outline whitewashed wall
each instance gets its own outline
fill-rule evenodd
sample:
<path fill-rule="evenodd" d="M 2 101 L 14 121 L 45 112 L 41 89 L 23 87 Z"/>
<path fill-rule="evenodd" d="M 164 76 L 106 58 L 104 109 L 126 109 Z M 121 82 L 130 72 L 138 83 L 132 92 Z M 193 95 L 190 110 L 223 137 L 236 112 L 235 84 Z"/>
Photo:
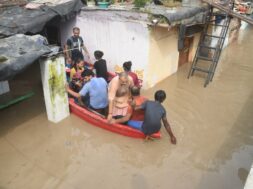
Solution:
<path fill-rule="evenodd" d="M 119 12 L 116 13 L 112 11 L 90 11 L 88 12 L 82 12 L 77 18 L 76 25 L 81 28 L 81 34 L 83 37 L 86 45 L 93 58 L 93 52 L 96 50 L 100 50 L 104 52 L 104 57 L 107 61 L 109 71 L 110 70 L 114 70 L 115 65 L 122 65 L 124 61 L 132 60 L 133 64 L 133 70 L 137 69 L 141 69 L 146 66 L 148 61 L 148 57 L 149 39 L 148 41 L 149 34 L 148 30 L 147 25 L 133 20 L 129 20 Z"/>

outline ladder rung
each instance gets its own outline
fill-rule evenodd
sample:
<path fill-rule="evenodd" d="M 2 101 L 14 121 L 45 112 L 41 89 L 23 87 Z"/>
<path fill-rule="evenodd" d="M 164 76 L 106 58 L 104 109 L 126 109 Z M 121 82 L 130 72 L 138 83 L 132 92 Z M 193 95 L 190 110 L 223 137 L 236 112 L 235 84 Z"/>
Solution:
<path fill-rule="evenodd" d="M 201 47 L 211 49 L 215 49 L 213 50 L 217 49 L 214 47 L 202 45 L 199 46 Z"/>
<path fill-rule="evenodd" d="M 225 37 L 215 36 L 217 35 L 204 34 L 205 36 L 213 38 L 223 38 Z"/>
<path fill-rule="evenodd" d="M 210 24 L 208 25 L 214 26 L 227 27 L 229 26 L 227 25 L 215 24 Z"/>
<path fill-rule="evenodd" d="M 201 56 L 197 56 L 198 59 L 200 59 L 208 61 L 213 61 L 213 59 L 211 58 Z"/>
<path fill-rule="evenodd" d="M 202 72 L 209 73 L 209 71 L 201 68 L 195 67 L 194 66 L 193 70 L 201 71 Z"/>

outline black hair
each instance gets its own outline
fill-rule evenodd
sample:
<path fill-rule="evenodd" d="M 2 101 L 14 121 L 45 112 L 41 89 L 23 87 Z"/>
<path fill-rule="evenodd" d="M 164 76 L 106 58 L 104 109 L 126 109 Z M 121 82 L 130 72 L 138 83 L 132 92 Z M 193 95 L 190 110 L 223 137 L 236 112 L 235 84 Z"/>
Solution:
<path fill-rule="evenodd" d="M 131 71 L 132 62 L 130 61 L 125 62 L 123 63 L 123 67 L 125 71 Z"/>
<path fill-rule="evenodd" d="M 83 78 L 87 76 L 91 76 L 94 77 L 94 74 L 92 70 L 88 69 L 87 69 L 83 71 L 81 75 Z"/>
<path fill-rule="evenodd" d="M 140 94 L 140 88 L 136 86 L 134 86 L 131 88 L 131 92 L 132 96 L 139 96 Z"/>
<path fill-rule="evenodd" d="M 97 60 L 102 58 L 104 54 L 102 51 L 97 50 L 97 51 L 94 52 L 94 55 Z"/>
<path fill-rule="evenodd" d="M 80 28 L 79 27 L 75 27 L 74 26 L 73 31 L 77 30 L 80 31 Z"/>
<path fill-rule="evenodd" d="M 161 103 L 166 99 L 166 95 L 165 91 L 161 90 L 157 90 L 159 91 L 156 91 L 154 96 L 155 100 Z"/>

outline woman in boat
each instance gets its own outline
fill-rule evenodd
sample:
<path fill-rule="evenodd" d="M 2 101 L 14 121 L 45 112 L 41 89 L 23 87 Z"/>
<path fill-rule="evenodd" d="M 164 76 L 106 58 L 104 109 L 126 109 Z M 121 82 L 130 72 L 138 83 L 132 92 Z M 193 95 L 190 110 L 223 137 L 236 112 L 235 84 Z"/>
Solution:
<path fill-rule="evenodd" d="M 139 79 L 138 78 L 137 74 L 135 74 L 135 73 L 131 71 L 132 63 L 131 61 L 128 61 L 123 63 L 123 68 L 126 73 L 132 78 L 135 86 L 140 87 Z"/>
<path fill-rule="evenodd" d="M 84 61 L 82 59 L 78 59 L 74 64 L 71 69 L 70 74 L 70 81 L 71 81 L 74 75 L 77 74 L 77 78 L 78 76 L 79 78 L 84 70 Z"/>

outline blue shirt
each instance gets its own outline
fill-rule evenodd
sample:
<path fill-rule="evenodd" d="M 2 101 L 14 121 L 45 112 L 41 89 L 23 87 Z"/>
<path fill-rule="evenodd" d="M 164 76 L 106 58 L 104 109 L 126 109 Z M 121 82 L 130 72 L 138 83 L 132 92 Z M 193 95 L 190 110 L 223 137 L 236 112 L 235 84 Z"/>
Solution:
<path fill-rule="evenodd" d="M 89 94 L 90 100 L 90 104 L 93 108 L 97 109 L 101 109 L 106 107 L 108 104 L 107 84 L 107 82 L 102 78 L 97 78 L 93 77 L 89 82 L 85 84 L 79 93 L 82 96 L 86 96 L 84 95 Z"/>

